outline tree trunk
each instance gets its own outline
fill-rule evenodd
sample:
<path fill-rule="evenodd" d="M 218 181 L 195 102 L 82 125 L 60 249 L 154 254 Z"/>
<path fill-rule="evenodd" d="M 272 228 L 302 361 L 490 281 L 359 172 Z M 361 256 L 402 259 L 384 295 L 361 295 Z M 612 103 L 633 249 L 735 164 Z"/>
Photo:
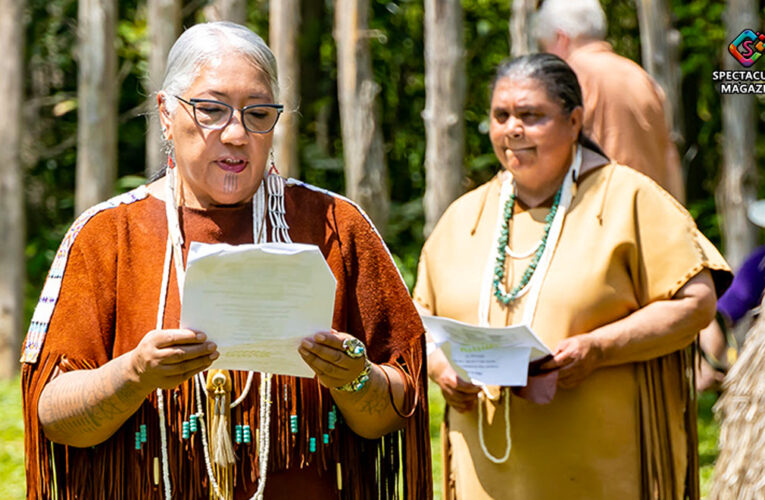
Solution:
<path fill-rule="evenodd" d="M 299 177 L 298 148 L 298 109 L 300 98 L 300 64 L 298 38 L 300 19 L 300 0 L 270 0 L 269 25 L 270 46 L 275 55 L 279 72 L 280 102 L 284 104 L 285 110 L 280 119 L 275 130 L 273 149 L 277 168 L 284 177 Z"/>
<path fill-rule="evenodd" d="M 335 19 L 334 36 L 337 46 L 338 74 L 338 90 L 346 179 L 346 195 L 360 204 L 383 233 L 386 227 L 389 207 L 386 166 L 383 149 L 383 140 L 376 108 L 376 98 L 381 88 L 373 79 L 367 35 L 369 0 L 337 0 L 335 7 Z"/>
<path fill-rule="evenodd" d="M 117 12 L 115 0 L 80 0 L 78 8 L 78 139 L 75 208 L 77 214 L 112 195 L 116 178 L 117 102 L 117 91 L 115 33 Z"/>
<path fill-rule="evenodd" d="M 535 40 L 531 33 L 532 25 L 531 19 L 536 9 L 536 0 L 512 0 L 512 12 L 509 26 L 510 34 L 510 50 L 512 58 L 538 51 L 537 45 Z"/>
<path fill-rule="evenodd" d="M 426 102 L 423 114 L 426 133 L 426 155 L 425 159 L 426 187 L 424 198 L 425 225 L 424 232 L 427 237 L 445 210 L 461 193 L 462 168 L 465 138 L 463 117 L 465 101 L 466 83 L 463 38 L 463 15 L 460 0 L 425 0 L 425 62 Z"/>
<path fill-rule="evenodd" d="M 756 101 L 754 95 L 722 95 L 723 141 L 723 167 L 722 178 L 718 186 L 716 195 L 719 211 L 722 217 L 722 226 L 726 257 L 733 268 L 737 270 L 756 244 L 757 228 L 747 220 L 747 206 L 755 200 L 757 190 L 755 162 L 753 145 L 756 141 Z M 726 40 L 733 40 L 740 32 L 743 27 L 758 27 L 759 23 L 757 15 L 757 4 L 752 0 L 728 0 L 724 17 L 727 35 Z M 743 69 L 724 47 L 723 64 L 725 70 Z"/>
<path fill-rule="evenodd" d="M 4 104 L 3 118 L 0 122 L 0 136 L 4 145 L 0 150 L 0 232 L 4 240 L 0 248 L 0 379 L 10 378 L 18 369 L 19 348 L 22 342 L 23 302 L 23 286 L 25 275 L 24 245 L 25 235 L 23 172 L 20 157 L 20 149 L 22 118 L 21 110 L 23 99 L 23 57 L 24 25 L 22 12 L 24 0 L 0 0 L 0 46 L 5 47 L 3 56 L 0 60 L 0 99 Z"/>
<path fill-rule="evenodd" d="M 675 143 L 681 143 L 683 136 L 681 86 L 679 55 L 679 46 L 681 39 L 679 31 L 672 26 L 670 6 L 666 0 L 639 0 L 637 3 L 638 9 L 643 67 L 658 83 L 665 92 L 668 103 L 665 109 L 667 123 L 672 132 L 672 137 Z"/>
<path fill-rule="evenodd" d="M 229 21 L 241 24 L 245 23 L 247 19 L 247 0 L 215 0 L 202 10 L 207 21 Z"/>
<path fill-rule="evenodd" d="M 149 102 L 148 110 L 152 110 L 148 117 L 148 128 L 146 142 L 146 157 L 145 174 L 149 178 L 160 169 L 166 162 L 166 156 L 162 149 L 162 143 L 159 119 L 156 113 L 156 94 L 160 88 L 164 74 L 168 52 L 179 34 L 180 24 L 180 0 L 148 0 L 148 12 L 147 23 L 149 42 L 148 66 L 149 72 L 144 84 Z"/>

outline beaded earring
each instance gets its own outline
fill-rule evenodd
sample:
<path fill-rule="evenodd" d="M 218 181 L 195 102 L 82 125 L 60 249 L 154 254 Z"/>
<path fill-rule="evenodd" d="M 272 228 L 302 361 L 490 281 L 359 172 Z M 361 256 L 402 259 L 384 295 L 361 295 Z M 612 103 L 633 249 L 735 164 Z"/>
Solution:
<path fill-rule="evenodd" d="M 280 173 L 279 172 L 275 164 L 273 149 L 269 151 L 269 157 L 270 167 L 268 170 L 268 175 L 274 174 L 278 175 Z"/>

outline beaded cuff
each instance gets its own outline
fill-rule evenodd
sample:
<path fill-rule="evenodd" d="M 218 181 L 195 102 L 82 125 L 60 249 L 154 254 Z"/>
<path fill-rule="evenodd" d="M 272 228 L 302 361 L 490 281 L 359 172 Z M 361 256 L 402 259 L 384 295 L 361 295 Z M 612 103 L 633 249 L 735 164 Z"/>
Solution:
<path fill-rule="evenodd" d="M 335 387 L 336 390 L 347 392 L 357 392 L 361 390 L 366 384 L 370 378 L 371 364 L 368 359 L 365 359 L 365 363 L 364 367 L 357 377 L 353 380 L 341 386 Z"/>

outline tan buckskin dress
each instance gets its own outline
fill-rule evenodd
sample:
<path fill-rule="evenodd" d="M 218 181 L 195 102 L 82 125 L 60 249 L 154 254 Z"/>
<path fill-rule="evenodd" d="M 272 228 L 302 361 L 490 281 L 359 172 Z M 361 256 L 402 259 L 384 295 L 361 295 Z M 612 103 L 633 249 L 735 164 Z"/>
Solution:
<path fill-rule="evenodd" d="M 447 413 L 448 438 L 445 461 L 446 498 L 547 500 L 558 499 L 618 500 L 646 498 L 672 499 L 697 496 L 695 402 L 689 399 L 693 393 L 683 369 L 688 365 L 688 353 L 683 351 L 655 360 L 595 370 L 579 387 L 571 390 L 559 389 L 550 405 L 538 405 L 511 394 L 510 409 L 512 447 L 508 461 L 498 465 L 487 460 L 478 441 L 477 410 L 462 414 L 450 409 Z M 730 271 L 722 256 L 698 230 L 687 210 L 648 177 L 628 167 L 612 163 L 599 167 L 590 152 L 585 166 L 541 292 L 532 328 L 552 350 L 560 340 L 613 322 L 656 300 L 669 299 L 691 278 L 705 268 L 712 270 L 718 288 L 726 286 Z M 433 314 L 478 325 L 478 304 L 484 271 L 493 241 L 502 174 L 460 198 L 450 206 L 423 247 L 414 297 L 419 306 Z M 526 210 L 516 202 L 509 245 L 519 253 L 538 242 L 550 205 Z M 502 457 L 505 445 L 504 398 L 485 407 L 485 441 L 492 455 Z M 490 326 L 505 326 L 520 321 L 526 298 L 506 309 L 492 296 L 489 316 Z M 508 290 L 520 280 L 529 260 L 508 259 Z"/>

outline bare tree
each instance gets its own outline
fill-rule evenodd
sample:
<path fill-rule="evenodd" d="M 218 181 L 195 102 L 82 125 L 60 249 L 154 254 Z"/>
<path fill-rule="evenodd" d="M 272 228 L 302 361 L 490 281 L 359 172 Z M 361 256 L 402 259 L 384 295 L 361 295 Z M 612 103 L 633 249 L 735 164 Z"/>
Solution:
<path fill-rule="evenodd" d="M 213 0 L 210 4 L 203 9 L 204 16 L 209 21 L 230 21 L 241 24 L 245 23 L 247 19 L 247 0 Z"/>
<path fill-rule="evenodd" d="M 4 104 L 3 120 L 0 120 L 0 136 L 4 145 L 0 150 L 0 232 L 4 240 L 0 248 L 0 379 L 10 378 L 17 371 L 19 350 L 22 334 L 23 308 L 23 286 L 25 275 L 24 244 L 25 234 L 23 174 L 20 153 L 22 118 L 21 110 L 23 98 L 23 56 L 24 26 L 22 12 L 24 0 L 0 0 L 0 46 L 4 47 L 4 54 L 0 61 L 0 99 Z"/>
<path fill-rule="evenodd" d="M 681 78 L 679 60 L 679 46 L 681 38 L 679 31 L 672 26 L 670 6 L 666 0 L 638 0 L 637 5 L 638 9 L 643 67 L 659 84 L 666 94 L 669 105 L 665 107 L 667 123 L 672 128 L 672 136 L 676 143 L 682 141 L 683 126 L 682 121 Z"/>
<path fill-rule="evenodd" d="M 509 25 L 510 37 L 510 48 L 511 56 L 516 57 L 534 52 L 537 50 L 535 38 L 531 34 L 532 24 L 531 20 L 536 8 L 536 0 L 512 0 L 512 12 Z"/>
<path fill-rule="evenodd" d="M 424 231 L 427 236 L 451 202 L 461 194 L 462 168 L 465 136 L 463 114 L 465 101 L 466 83 L 463 36 L 463 14 L 460 0 L 425 0 L 425 62 L 426 102 L 423 114 L 427 139 L 425 160 L 426 180 L 426 189 L 424 197 L 425 225 Z"/>
<path fill-rule="evenodd" d="M 386 229 L 389 207 L 389 199 L 387 183 L 387 171 L 383 148 L 383 140 L 376 108 L 376 97 L 380 91 L 380 86 L 373 80 L 367 31 L 368 23 L 369 0 L 337 0 L 335 4 L 335 17 L 334 36 L 337 46 L 338 74 L 338 91 L 345 166 L 346 194 L 361 205 L 370 216 L 382 233 Z"/>
<path fill-rule="evenodd" d="M 147 109 L 154 110 L 156 105 L 156 93 L 161 85 L 168 53 L 179 32 L 181 13 L 179 0 L 148 0 L 147 26 L 148 28 L 149 46 L 148 62 L 149 70 L 144 86 L 149 100 Z M 151 113 L 148 119 L 148 129 L 146 141 L 146 157 L 145 173 L 148 178 L 162 167 L 166 161 L 165 155 L 162 150 L 159 119 L 155 114 Z"/>
<path fill-rule="evenodd" d="M 78 7 L 78 138 L 75 207 L 77 215 L 91 206 L 110 197 L 116 180 L 117 96 L 116 53 L 114 44 L 117 12 L 115 0 L 80 0 Z"/>
<path fill-rule="evenodd" d="M 756 142 L 756 101 L 754 95 L 722 95 L 723 141 L 723 161 L 722 178 L 718 186 L 716 194 L 718 209 L 722 217 L 722 227 L 727 259 L 733 268 L 738 268 L 756 244 L 756 227 L 747 220 L 747 207 L 756 197 L 757 190 L 754 151 L 751 145 Z M 758 4 L 753 0 L 728 0 L 724 16 L 726 26 L 727 40 L 733 40 L 739 33 L 743 27 L 755 27 L 759 25 L 758 14 Z M 736 69 L 737 61 L 727 53 L 727 46 L 723 57 L 724 69 Z"/>
<path fill-rule="evenodd" d="M 269 27 L 270 47 L 274 52 L 279 70 L 280 100 L 285 107 L 285 111 L 282 115 L 275 131 L 273 150 L 277 167 L 281 174 L 286 177 L 298 177 L 300 173 L 298 159 L 298 110 L 300 98 L 300 63 L 298 41 L 298 33 L 300 22 L 300 0 L 270 0 Z"/>

